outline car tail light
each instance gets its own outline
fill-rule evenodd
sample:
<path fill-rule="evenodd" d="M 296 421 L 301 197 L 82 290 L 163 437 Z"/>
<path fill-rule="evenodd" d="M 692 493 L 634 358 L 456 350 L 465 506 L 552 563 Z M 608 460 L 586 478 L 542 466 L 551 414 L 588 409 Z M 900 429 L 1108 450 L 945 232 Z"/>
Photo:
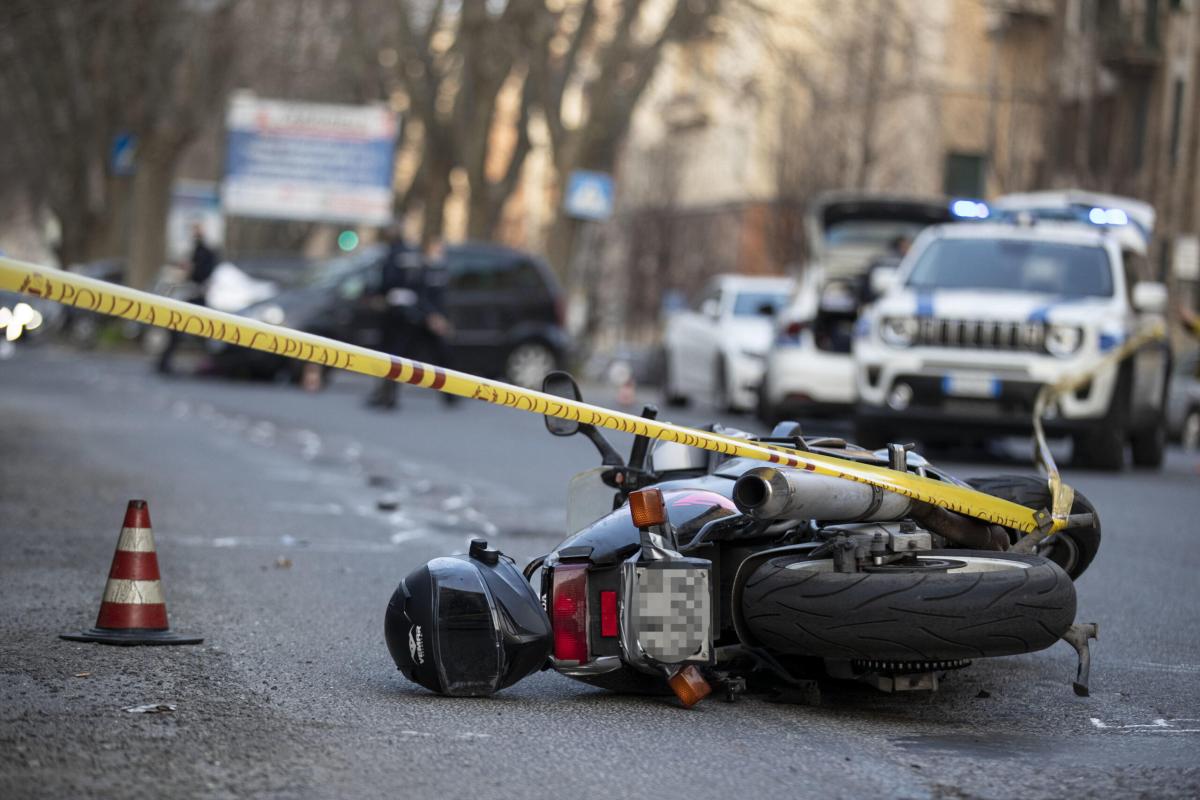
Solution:
<path fill-rule="evenodd" d="M 618 607 L 616 591 L 601 591 L 600 595 L 601 607 L 601 637 L 618 637 Z"/>
<path fill-rule="evenodd" d="M 573 661 L 582 663 L 588 661 L 587 620 L 587 566 L 582 563 L 555 566 L 552 573 L 551 614 L 554 642 L 554 658 L 560 661 Z"/>
<path fill-rule="evenodd" d="M 789 323 L 779 329 L 776 338 L 776 343 L 787 344 L 797 344 L 804 330 L 809 327 L 807 322 L 797 320 Z"/>

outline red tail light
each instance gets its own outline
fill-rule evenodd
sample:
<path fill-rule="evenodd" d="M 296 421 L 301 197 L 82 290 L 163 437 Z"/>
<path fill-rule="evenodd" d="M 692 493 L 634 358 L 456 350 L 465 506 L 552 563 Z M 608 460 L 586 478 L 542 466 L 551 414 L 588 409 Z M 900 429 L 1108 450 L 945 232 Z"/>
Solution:
<path fill-rule="evenodd" d="M 778 330 L 776 341 L 780 343 L 798 343 L 802 333 L 808 328 L 808 322 L 797 320 L 789 323 Z"/>
<path fill-rule="evenodd" d="M 558 660 L 584 662 L 588 661 L 587 620 L 587 589 L 586 564 L 570 564 L 555 567 L 552 574 L 551 607 L 551 617 L 554 639 L 554 657 Z"/>

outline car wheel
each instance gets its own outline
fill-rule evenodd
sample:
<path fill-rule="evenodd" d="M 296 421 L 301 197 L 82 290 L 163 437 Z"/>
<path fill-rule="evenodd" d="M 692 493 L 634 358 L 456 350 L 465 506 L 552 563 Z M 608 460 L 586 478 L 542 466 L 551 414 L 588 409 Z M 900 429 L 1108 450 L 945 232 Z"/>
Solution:
<path fill-rule="evenodd" d="M 671 368 L 671 358 L 669 352 L 664 350 L 663 355 L 662 380 L 662 392 L 664 404 L 670 407 L 683 407 L 689 404 L 689 397 L 678 392 L 673 383 L 673 372 Z"/>
<path fill-rule="evenodd" d="M 89 315 L 83 315 L 73 319 L 67 332 L 69 339 L 73 345 L 82 349 L 92 349 L 98 344 L 100 330 L 100 326 L 97 320 Z"/>
<path fill-rule="evenodd" d="M 718 358 L 714 369 L 712 402 L 715 409 L 721 412 L 733 411 L 732 404 L 728 383 L 728 370 L 724 358 Z"/>
<path fill-rule="evenodd" d="M 1075 434 L 1072 438 L 1074 451 L 1073 464 L 1103 471 L 1119 471 L 1123 468 L 1126 439 L 1124 429 L 1118 426 L 1101 426 L 1086 432 Z"/>
<path fill-rule="evenodd" d="M 505 378 L 511 383 L 526 388 L 535 389 L 540 388 L 543 377 L 557 367 L 557 360 L 552 350 L 541 342 L 525 342 L 515 347 L 507 356 L 505 368 Z"/>
<path fill-rule="evenodd" d="M 1194 452 L 1200 448 L 1200 408 L 1194 408 L 1189 411 L 1183 423 L 1180 436 L 1181 444 L 1184 450 L 1190 452 Z"/>
<path fill-rule="evenodd" d="M 1166 427 L 1160 418 L 1152 427 L 1135 434 L 1131 438 L 1132 463 L 1138 467 L 1157 469 L 1161 467 L 1164 460 L 1166 444 Z"/>
<path fill-rule="evenodd" d="M 156 356 L 161 355 L 168 345 L 170 339 L 171 333 L 165 329 L 159 328 L 153 328 L 146 330 L 143 336 L 141 345 L 143 350 L 147 355 Z"/>
<path fill-rule="evenodd" d="M 757 419 L 763 424 L 768 427 L 774 427 L 780 420 L 779 413 L 770 403 L 767 392 L 765 376 L 763 381 L 759 386 L 757 393 L 757 400 L 755 412 Z"/>

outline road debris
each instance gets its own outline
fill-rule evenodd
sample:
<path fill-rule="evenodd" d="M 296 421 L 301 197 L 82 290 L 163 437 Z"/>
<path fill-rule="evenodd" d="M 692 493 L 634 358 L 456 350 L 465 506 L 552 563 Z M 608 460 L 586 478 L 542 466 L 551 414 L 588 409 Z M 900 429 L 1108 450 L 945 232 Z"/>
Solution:
<path fill-rule="evenodd" d="M 123 708 L 122 710 L 131 713 L 153 714 L 166 713 L 172 713 L 176 711 L 176 706 L 173 704 L 159 703 L 148 704 Z"/>

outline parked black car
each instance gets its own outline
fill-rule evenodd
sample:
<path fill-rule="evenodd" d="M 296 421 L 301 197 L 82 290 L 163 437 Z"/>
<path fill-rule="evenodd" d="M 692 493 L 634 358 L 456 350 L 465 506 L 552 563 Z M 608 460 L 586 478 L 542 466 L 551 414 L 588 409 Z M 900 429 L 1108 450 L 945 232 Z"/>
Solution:
<path fill-rule="evenodd" d="M 543 375 L 564 363 L 569 341 L 562 324 L 562 295 L 547 265 L 530 254 L 493 244 L 469 243 L 446 247 L 444 257 L 448 272 L 447 315 L 455 329 L 450 343 L 453 368 L 532 387 L 539 386 Z M 312 265 L 298 285 L 268 300 L 248 307 L 239 313 L 259 320 L 371 348 L 379 347 L 379 311 L 365 300 L 377 292 L 385 246 L 364 247 L 355 253 Z M 266 377 L 298 376 L 300 363 L 271 354 L 212 342 L 208 343 L 215 371 L 224 374 Z"/>

